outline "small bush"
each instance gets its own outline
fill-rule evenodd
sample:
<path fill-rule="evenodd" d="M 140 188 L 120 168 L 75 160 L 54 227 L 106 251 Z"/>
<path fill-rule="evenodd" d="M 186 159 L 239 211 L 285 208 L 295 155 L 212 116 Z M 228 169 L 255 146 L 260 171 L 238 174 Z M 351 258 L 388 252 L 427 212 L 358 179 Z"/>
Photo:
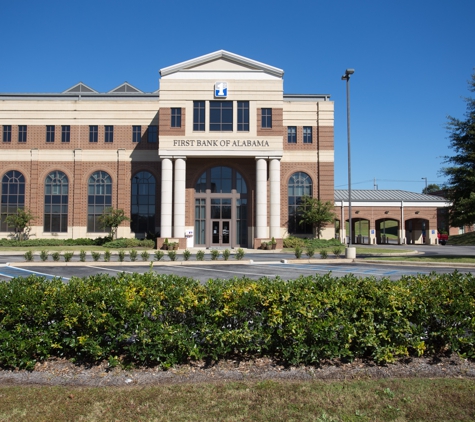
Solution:
<path fill-rule="evenodd" d="M 284 248 L 288 248 L 295 249 L 296 246 L 304 247 L 305 243 L 305 240 L 303 239 L 291 236 L 289 236 L 283 240 L 283 244 Z"/>
<path fill-rule="evenodd" d="M 155 241 L 151 239 L 147 239 L 143 240 L 132 238 L 122 238 L 118 239 L 104 243 L 104 247 L 115 249 L 120 248 L 134 248 L 139 247 L 154 248 L 155 244 Z"/>
<path fill-rule="evenodd" d="M 328 257 L 328 251 L 325 249 L 321 249 L 320 252 L 320 257 L 323 259 L 327 259 Z"/>
<path fill-rule="evenodd" d="M 196 257 L 198 261 L 202 261 L 204 260 L 205 252 L 202 250 L 198 250 L 196 254 Z"/>
<path fill-rule="evenodd" d="M 332 250 L 332 251 L 336 258 L 339 258 L 341 256 L 343 249 L 341 245 L 335 245 Z"/>
<path fill-rule="evenodd" d="M 135 262 L 137 258 L 137 254 L 138 254 L 136 250 L 133 249 L 129 251 L 129 257 L 131 262 Z"/>
<path fill-rule="evenodd" d="M 74 254 L 74 252 L 65 252 L 64 254 L 64 258 L 65 262 L 70 262 Z"/>
<path fill-rule="evenodd" d="M 220 255 L 220 251 L 216 249 L 212 249 L 214 250 L 211 250 L 211 259 L 214 260 L 218 260 L 218 259 Z"/>
<path fill-rule="evenodd" d="M 30 251 L 25 252 L 24 257 L 26 261 L 33 261 L 33 253 L 30 249 Z"/>
<path fill-rule="evenodd" d="M 141 254 L 142 261 L 144 261 L 144 262 L 149 260 L 149 256 L 150 256 L 148 252 L 149 251 L 143 251 Z"/>
<path fill-rule="evenodd" d="M 86 252 L 83 250 L 81 250 L 79 256 L 79 258 L 81 262 L 85 262 L 86 258 Z"/>
<path fill-rule="evenodd" d="M 308 246 L 307 248 L 306 255 L 309 257 L 307 258 L 311 258 L 313 257 L 315 253 L 315 249 L 311 246 Z"/>
<path fill-rule="evenodd" d="M 109 262 L 111 258 L 111 252 L 108 250 L 107 249 L 104 253 L 104 260 L 105 262 Z"/>
<path fill-rule="evenodd" d="M 184 261 L 188 261 L 191 255 L 191 252 L 187 249 L 185 249 L 183 253 L 183 257 Z"/>
<path fill-rule="evenodd" d="M 230 256 L 230 252 L 229 249 L 226 249 L 224 250 L 222 255 L 224 260 L 226 261 L 228 260 Z"/>
<path fill-rule="evenodd" d="M 164 252 L 160 250 L 156 250 L 154 253 L 155 258 L 158 262 L 159 261 L 163 258 L 164 254 Z"/>
<path fill-rule="evenodd" d="M 95 260 L 95 262 L 99 261 L 100 257 L 101 257 L 101 253 L 100 252 L 92 251 L 91 254 L 94 262 Z"/>
<path fill-rule="evenodd" d="M 41 250 L 40 254 L 40 258 L 43 262 L 47 261 L 49 256 L 49 252 L 45 250 Z"/>
<path fill-rule="evenodd" d="M 60 259 L 60 254 L 59 252 L 56 252 L 52 253 L 52 255 L 53 261 L 58 262 Z"/>
<path fill-rule="evenodd" d="M 294 253 L 296 258 L 299 259 L 301 258 L 302 252 L 303 252 L 301 247 L 300 246 L 296 246 L 294 249 Z"/>
<path fill-rule="evenodd" d="M 121 249 L 118 253 L 118 256 L 119 262 L 123 262 L 125 258 L 125 252 L 122 250 Z"/>
<path fill-rule="evenodd" d="M 238 260 L 242 260 L 245 254 L 245 252 L 243 248 L 238 248 L 237 252 L 236 250 L 235 259 Z"/>
<path fill-rule="evenodd" d="M 177 257 L 177 252 L 174 250 L 169 250 L 167 254 L 169 258 L 171 261 L 175 261 Z"/>

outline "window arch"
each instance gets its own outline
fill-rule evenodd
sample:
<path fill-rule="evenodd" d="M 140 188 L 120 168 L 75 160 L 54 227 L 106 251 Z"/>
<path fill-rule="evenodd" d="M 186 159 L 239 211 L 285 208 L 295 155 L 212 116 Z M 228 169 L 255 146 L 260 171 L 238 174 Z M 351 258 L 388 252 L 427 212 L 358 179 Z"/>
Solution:
<path fill-rule="evenodd" d="M 155 225 L 156 191 L 156 179 L 149 171 L 140 171 L 132 178 L 131 195 L 131 230 L 136 233 L 155 233 Z"/>
<path fill-rule="evenodd" d="M 53 171 L 45 178 L 44 209 L 44 232 L 67 232 L 68 208 L 68 195 L 69 185 L 67 175 L 60 171 Z"/>
<path fill-rule="evenodd" d="M 5 221 L 5 218 L 15 213 L 19 208 L 23 209 L 25 205 L 25 179 L 22 173 L 16 170 L 12 170 L 4 174 L 2 181 L 1 207 L 0 220 L 0 231 L 10 231 L 14 229 L 8 226 Z"/>
<path fill-rule="evenodd" d="M 298 210 L 299 204 L 300 206 L 302 196 L 312 196 L 312 187 L 313 187 L 311 178 L 307 173 L 301 172 L 295 172 L 290 178 L 288 184 L 288 232 L 291 234 L 311 234 L 313 233 L 311 225 L 305 224 L 300 224 L 301 216 Z"/>
<path fill-rule="evenodd" d="M 245 194 L 247 193 L 247 185 L 243 177 L 238 171 L 226 166 L 218 166 L 206 170 L 199 178 L 195 186 L 195 193 L 205 193 L 208 188 L 211 193 L 231 193 L 234 188 L 236 193 Z"/>
<path fill-rule="evenodd" d="M 97 171 L 90 176 L 88 183 L 88 211 L 87 232 L 102 232 L 106 230 L 99 221 L 99 218 L 103 213 L 105 209 L 112 206 L 112 180 L 109 174 L 103 171 Z"/>

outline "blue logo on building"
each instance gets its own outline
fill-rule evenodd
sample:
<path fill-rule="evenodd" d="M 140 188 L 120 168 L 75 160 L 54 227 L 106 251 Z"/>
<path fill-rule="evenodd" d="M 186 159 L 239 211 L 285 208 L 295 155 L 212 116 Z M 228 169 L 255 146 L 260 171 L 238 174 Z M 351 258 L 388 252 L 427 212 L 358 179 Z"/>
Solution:
<path fill-rule="evenodd" d="M 227 96 L 227 82 L 216 82 L 215 85 L 215 97 L 220 98 L 226 98 Z"/>

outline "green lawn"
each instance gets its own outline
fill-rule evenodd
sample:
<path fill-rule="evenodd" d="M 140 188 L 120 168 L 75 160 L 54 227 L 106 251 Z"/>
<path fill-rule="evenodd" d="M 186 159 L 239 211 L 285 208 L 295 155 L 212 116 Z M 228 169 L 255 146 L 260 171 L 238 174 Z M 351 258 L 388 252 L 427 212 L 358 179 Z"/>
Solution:
<path fill-rule="evenodd" d="M 362 421 L 473 421 L 475 417 L 475 381 L 470 379 L 413 379 L 358 380 L 354 381 L 293 381 L 225 382 L 137 387 L 104 387 L 100 388 L 72 387 L 5 386 L 0 388 L 0 421 L 20 421 L 142 421 Z"/>

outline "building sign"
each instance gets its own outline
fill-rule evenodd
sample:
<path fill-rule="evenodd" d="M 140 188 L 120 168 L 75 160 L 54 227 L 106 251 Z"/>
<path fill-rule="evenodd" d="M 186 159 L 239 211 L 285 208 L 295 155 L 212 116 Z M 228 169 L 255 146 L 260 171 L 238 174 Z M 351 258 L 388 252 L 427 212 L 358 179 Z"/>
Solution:
<path fill-rule="evenodd" d="M 216 81 L 214 91 L 215 89 L 215 97 L 218 98 L 226 98 L 228 89 L 227 82 L 217 82 Z"/>
<path fill-rule="evenodd" d="M 173 147 L 188 147 L 199 147 L 197 148 L 206 147 L 216 147 L 223 148 L 230 147 L 234 148 L 239 147 L 253 148 L 254 147 L 269 147 L 269 140 L 223 140 L 225 139 L 217 140 L 212 140 L 206 139 L 200 140 L 198 139 L 194 140 L 182 139 L 180 140 L 173 140 Z"/>

